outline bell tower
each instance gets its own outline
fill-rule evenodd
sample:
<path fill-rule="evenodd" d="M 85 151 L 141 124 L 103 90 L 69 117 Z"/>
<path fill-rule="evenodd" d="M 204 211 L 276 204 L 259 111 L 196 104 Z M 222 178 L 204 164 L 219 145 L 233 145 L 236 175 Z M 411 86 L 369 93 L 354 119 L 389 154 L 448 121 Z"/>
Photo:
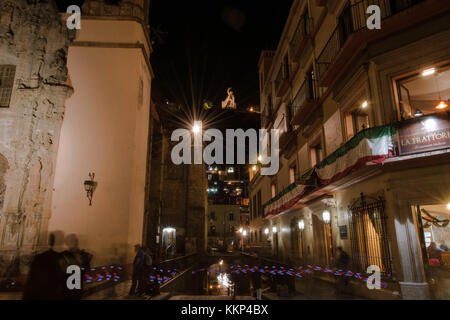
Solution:
<path fill-rule="evenodd" d="M 140 20 L 144 25 L 148 25 L 148 20 L 150 4 L 150 0 L 86 0 L 83 5 L 83 14 L 90 16 L 112 16 L 134 18 Z"/>
<path fill-rule="evenodd" d="M 126 263 L 133 261 L 135 244 L 142 242 L 144 229 L 148 137 L 150 122 L 150 97 L 153 74 L 150 59 L 152 48 L 149 38 L 148 20 L 150 0 L 85 0 L 82 8 L 81 25 L 69 47 L 67 65 L 74 93 L 67 101 L 56 166 L 51 218 L 49 222 L 49 232 L 62 230 L 66 234 L 82 235 L 84 243 L 79 245 L 94 255 L 93 265 L 102 265 L 119 261 Z M 80 188 L 80 181 L 85 181 L 90 172 L 95 173 L 96 186 L 89 200 L 84 194 L 72 192 Z M 67 219 L 67 210 L 70 206 L 70 214 L 75 220 Z M 96 231 L 89 228 L 101 228 L 101 232 Z"/>

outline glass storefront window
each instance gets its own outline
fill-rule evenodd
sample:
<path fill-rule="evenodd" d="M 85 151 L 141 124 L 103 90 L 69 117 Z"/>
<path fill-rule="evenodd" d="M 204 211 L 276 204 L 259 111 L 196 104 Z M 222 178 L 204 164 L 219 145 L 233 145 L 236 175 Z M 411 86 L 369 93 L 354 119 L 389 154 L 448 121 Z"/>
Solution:
<path fill-rule="evenodd" d="M 404 77 L 396 81 L 398 100 L 398 105 L 401 119 L 406 119 L 434 113 L 444 110 L 448 110 L 448 105 L 450 97 L 450 65 L 449 64 L 439 67 L 430 67 L 419 70 L 413 74 Z"/>

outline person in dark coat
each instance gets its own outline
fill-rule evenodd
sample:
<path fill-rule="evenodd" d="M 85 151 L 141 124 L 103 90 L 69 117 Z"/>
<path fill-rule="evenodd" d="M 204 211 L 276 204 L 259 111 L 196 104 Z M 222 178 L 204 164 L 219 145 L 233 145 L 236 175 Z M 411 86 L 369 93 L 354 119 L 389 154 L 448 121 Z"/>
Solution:
<path fill-rule="evenodd" d="M 78 300 L 82 299 L 84 292 L 84 276 L 86 272 L 90 269 L 90 263 L 93 257 L 90 253 L 79 249 L 79 244 L 78 237 L 74 234 L 70 234 L 65 238 L 65 242 L 68 249 L 61 253 L 61 262 L 62 268 L 64 272 L 65 281 L 63 293 L 64 299 L 71 300 Z M 70 274 L 67 274 L 66 271 L 69 265 L 76 265 L 82 270 L 81 275 L 81 289 L 73 289 L 71 290 L 67 287 L 66 282 Z"/>
<path fill-rule="evenodd" d="M 135 248 L 136 255 L 133 262 L 133 264 L 132 285 L 130 289 L 129 295 L 132 296 L 136 294 L 136 291 L 141 294 L 142 290 L 142 279 L 143 275 L 144 257 L 144 253 L 141 246 L 137 244 L 136 243 Z"/>
<path fill-rule="evenodd" d="M 52 249 L 55 243 L 55 236 L 50 233 L 49 242 L 50 249 L 35 256 L 31 264 L 22 298 L 25 300 L 59 300 L 64 298 L 63 291 L 65 283 L 63 271 L 60 266 L 61 255 Z"/>
<path fill-rule="evenodd" d="M 252 277 L 251 277 L 253 289 L 256 291 L 256 299 L 258 300 L 262 300 L 262 289 L 261 272 L 260 274 L 259 270 L 254 270 L 256 271 L 252 273 Z"/>
<path fill-rule="evenodd" d="M 337 249 L 337 255 L 334 264 L 336 268 L 346 272 L 350 266 L 350 256 L 345 252 L 341 246 L 340 245 Z M 336 280 L 336 292 L 335 290 L 336 295 L 343 293 L 348 284 L 348 278 L 344 276 L 339 276 Z"/>

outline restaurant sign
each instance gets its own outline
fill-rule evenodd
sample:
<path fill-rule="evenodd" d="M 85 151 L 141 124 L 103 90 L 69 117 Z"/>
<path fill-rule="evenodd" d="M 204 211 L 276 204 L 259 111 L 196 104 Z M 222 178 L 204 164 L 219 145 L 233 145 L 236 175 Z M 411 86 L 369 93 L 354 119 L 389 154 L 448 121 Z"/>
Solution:
<path fill-rule="evenodd" d="M 450 148 L 450 118 L 448 113 L 424 116 L 406 121 L 399 126 L 398 131 L 398 138 L 399 154 L 402 155 L 418 153 L 448 148 Z"/>

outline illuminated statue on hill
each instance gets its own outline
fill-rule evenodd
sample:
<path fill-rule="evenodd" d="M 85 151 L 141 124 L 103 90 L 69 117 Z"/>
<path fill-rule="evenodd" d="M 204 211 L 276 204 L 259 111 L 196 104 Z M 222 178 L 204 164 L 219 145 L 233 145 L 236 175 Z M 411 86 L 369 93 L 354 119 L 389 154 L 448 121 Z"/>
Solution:
<path fill-rule="evenodd" d="M 222 102 L 222 108 L 231 108 L 235 109 L 236 107 L 235 99 L 231 86 L 227 91 L 228 97 L 223 101 Z"/>

